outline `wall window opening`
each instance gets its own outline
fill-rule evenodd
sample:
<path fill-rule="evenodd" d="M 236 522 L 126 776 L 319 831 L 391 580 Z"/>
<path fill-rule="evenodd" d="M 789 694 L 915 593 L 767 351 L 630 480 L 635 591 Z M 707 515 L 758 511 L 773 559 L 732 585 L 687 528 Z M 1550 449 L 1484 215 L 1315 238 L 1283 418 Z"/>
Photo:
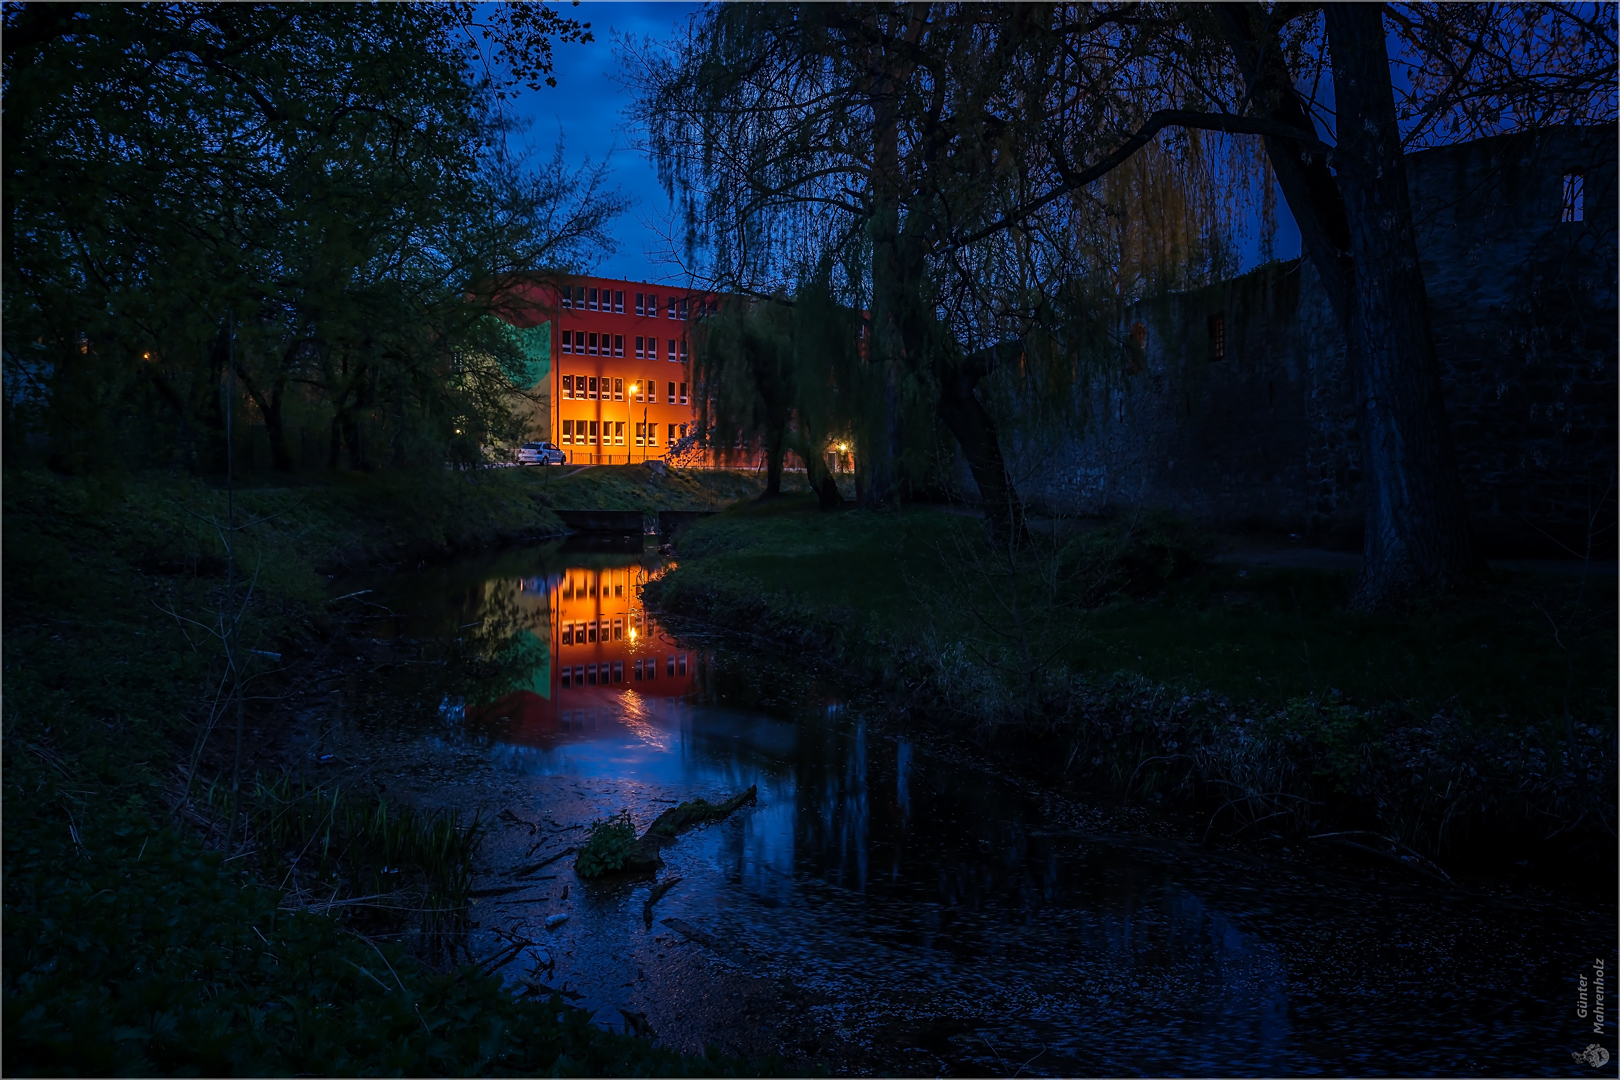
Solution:
<path fill-rule="evenodd" d="M 614 335 L 613 355 L 617 357 L 624 357 L 624 337 L 621 335 Z"/>
<path fill-rule="evenodd" d="M 615 313 L 624 313 L 624 291 L 615 291 L 614 296 L 614 309 Z"/>
<path fill-rule="evenodd" d="M 614 400 L 622 401 L 624 398 L 624 382 L 622 378 L 616 378 L 614 381 Z"/>
<path fill-rule="evenodd" d="M 1562 208 L 1561 221 L 1566 222 L 1581 222 L 1584 218 L 1584 173 L 1572 172 L 1564 175 L 1563 180 Z"/>

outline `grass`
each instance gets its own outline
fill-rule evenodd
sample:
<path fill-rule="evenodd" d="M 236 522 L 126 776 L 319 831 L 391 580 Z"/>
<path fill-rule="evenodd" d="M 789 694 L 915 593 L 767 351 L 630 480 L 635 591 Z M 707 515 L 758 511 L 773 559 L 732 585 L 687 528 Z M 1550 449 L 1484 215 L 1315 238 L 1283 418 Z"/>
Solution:
<path fill-rule="evenodd" d="M 1118 588 L 1092 605 L 1064 606 L 1072 640 L 1053 660 L 1096 676 L 1124 672 L 1189 689 L 1212 689 L 1235 698 L 1279 706 L 1296 697 L 1335 692 L 1365 702 L 1402 700 L 1423 708 L 1462 705 L 1480 717 L 1532 722 L 1561 716 L 1566 690 L 1576 714 L 1598 717 L 1614 709 L 1614 589 L 1588 582 L 1569 653 L 1560 645 L 1553 622 L 1567 623 L 1582 583 L 1571 575 L 1499 573 L 1461 593 L 1397 614 L 1364 615 L 1348 611 L 1350 573 L 1324 570 L 1258 569 L 1188 560 L 1188 565 L 1161 578 L 1150 572 L 1145 596 Z M 748 505 L 693 527 L 681 536 L 678 550 L 683 571 L 731 591 L 777 597 L 806 611 L 854 618 L 879 634 L 987 639 L 1006 610 L 996 599 L 997 582 L 977 575 L 956 556 L 958 545 L 973 542 L 978 523 L 923 506 L 892 513 L 819 514 L 809 498 Z M 1573 687 L 1566 685 L 1571 661 L 1577 674 Z"/>
<path fill-rule="evenodd" d="M 1038 523 L 1029 549 L 1010 562 L 985 546 L 977 520 L 923 505 L 892 513 L 819 513 L 807 497 L 743 506 L 691 527 L 678 538 L 679 569 L 650 586 L 650 600 L 661 608 L 811 650 L 900 690 L 923 721 L 1021 744 L 1062 775 L 1123 792 L 1173 788 L 1274 810 L 1287 799 L 1324 809 L 1296 815 L 1298 827 L 1330 820 L 1382 829 L 1435 852 L 1498 827 L 1518 833 L 1503 852 L 1539 837 L 1577 833 L 1600 845 L 1614 818 L 1601 793 L 1614 777 L 1615 599 L 1612 581 L 1560 574 L 1500 573 L 1396 615 L 1348 611 L 1350 574 L 1330 571 L 1249 569 L 1200 559 L 1212 542 L 1159 515 L 1097 523 Z"/>
<path fill-rule="evenodd" d="M 745 1067 L 731 1059 L 683 1057 L 602 1029 L 559 1000 L 516 999 L 480 967 L 430 962 L 433 951 L 400 943 L 456 936 L 477 827 L 354 792 L 309 788 L 279 775 L 248 784 L 246 847 L 227 842 L 221 818 L 236 803 L 222 785 L 229 772 L 219 630 L 235 608 L 225 590 L 224 493 L 200 481 L 156 475 L 72 479 L 11 469 L 3 482 L 6 601 L 4 660 L 3 1069 L 7 1075 L 177 1074 L 722 1075 Z M 345 566 L 394 564 L 557 530 L 543 480 L 530 472 L 335 477 L 331 483 L 253 487 L 237 492 L 236 605 L 247 599 L 237 642 L 249 714 L 278 687 L 272 661 L 246 650 L 306 649 L 333 627 L 325 608 L 325 573 Z M 728 480 L 712 477 L 695 482 L 712 499 Z"/>

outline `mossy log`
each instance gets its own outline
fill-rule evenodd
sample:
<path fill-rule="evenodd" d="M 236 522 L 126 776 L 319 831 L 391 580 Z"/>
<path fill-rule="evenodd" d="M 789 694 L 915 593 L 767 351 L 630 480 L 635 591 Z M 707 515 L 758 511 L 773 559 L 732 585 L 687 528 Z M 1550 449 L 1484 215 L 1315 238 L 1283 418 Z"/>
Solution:
<path fill-rule="evenodd" d="M 706 822 L 722 820 L 742 805 L 754 803 L 757 799 L 757 785 L 753 785 L 745 791 L 718 805 L 699 799 L 685 802 L 662 813 L 647 830 L 644 837 L 670 839 L 689 829 Z"/>

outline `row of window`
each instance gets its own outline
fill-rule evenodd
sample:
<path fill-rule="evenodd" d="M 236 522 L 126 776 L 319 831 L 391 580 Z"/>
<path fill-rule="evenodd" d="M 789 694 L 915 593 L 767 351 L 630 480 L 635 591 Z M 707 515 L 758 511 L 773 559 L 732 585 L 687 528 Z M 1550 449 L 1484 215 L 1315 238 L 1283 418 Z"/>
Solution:
<path fill-rule="evenodd" d="M 625 596 L 627 574 L 623 571 L 597 571 L 593 577 L 588 571 L 571 571 L 561 584 L 560 593 L 565 600 L 599 596 L 605 598 L 611 595 L 620 598 Z"/>
<path fill-rule="evenodd" d="M 561 306 L 569 309 L 621 313 L 625 312 L 625 295 L 623 291 L 581 286 L 560 288 Z M 698 298 L 689 301 L 685 298 L 667 297 L 667 319 L 687 321 L 694 312 L 698 316 L 718 312 L 718 301 Z M 657 318 L 659 311 L 659 299 L 657 294 L 635 293 L 635 315 Z"/>
<path fill-rule="evenodd" d="M 560 439 L 561 445 L 625 445 L 626 422 L 563 419 Z M 660 424 L 647 422 L 638 422 L 633 425 L 635 446 L 657 446 Z M 688 424 L 667 424 L 667 443 L 672 444 L 679 438 L 684 438 L 688 432 Z"/>
<path fill-rule="evenodd" d="M 568 309 L 624 313 L 624 292 L 583 286 L 574 286 L 571 290 L 567 285 L 560 288 L 561 306 Z"/>
<path fill-rule="evenodd" d="M 625 664 L 622 660 L 608 663 L 562 666 L 558 669 L 560 686 L 565 689 L 595 685 L 621 684 L 625 682 Z M 634 660 L 632 670 L 633 681 L 649 681 L 656 680 L 660 664 L 657 657 Z M 685 676 L 688 670 L 687 654 L 665 656 L 665 677 Z"/>
<path fill-rule="evenodd" d="M 625 379 L 578 375 L 562 375 L 562 398 L 569 400 L 625 400 Z M 656 379 L 631 382 L 630 401 L 645 403 L 655 402 L 657 397 Z M 667 385 L 667 403 L 671 405 L 688 405 L 688 383 L 669 381 Z"/>
<path fill-rule="evenodd" d="M 624 619 L 602 617 L 594 621 L 563 623 L 561 629 L 561 644 L 566 645 L 606 642 L 612 640 L 622 640 L 624 636 Z"/>
<path fill-rule="evenodd" d="M 625 336 L 564 330 L 561 333 L 560 351 L 568 355 L 595 355 L 625 357 Z M 658 356 L 658 341 L 656 337 L 636 336 L 634 346 L 634 354 L 637 359 L 657 360 Z M 689 359 L 689 349 L 686 339 L 667 339 L 667 361 L 687 363 Z"/>

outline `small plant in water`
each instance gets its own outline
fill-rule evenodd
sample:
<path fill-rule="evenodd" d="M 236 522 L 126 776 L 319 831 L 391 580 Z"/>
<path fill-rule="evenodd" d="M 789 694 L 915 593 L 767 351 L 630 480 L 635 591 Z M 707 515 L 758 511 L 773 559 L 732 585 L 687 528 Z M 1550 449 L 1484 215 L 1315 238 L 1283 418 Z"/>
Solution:
<path fill-rule="evenodd" d="M 592 825 L 576 861 L 576 872 L 583 878 L 593 878 L 622 869 L 636 847 L 638 839 L 635 827 L 627 809 L 615 816 Z"/>

